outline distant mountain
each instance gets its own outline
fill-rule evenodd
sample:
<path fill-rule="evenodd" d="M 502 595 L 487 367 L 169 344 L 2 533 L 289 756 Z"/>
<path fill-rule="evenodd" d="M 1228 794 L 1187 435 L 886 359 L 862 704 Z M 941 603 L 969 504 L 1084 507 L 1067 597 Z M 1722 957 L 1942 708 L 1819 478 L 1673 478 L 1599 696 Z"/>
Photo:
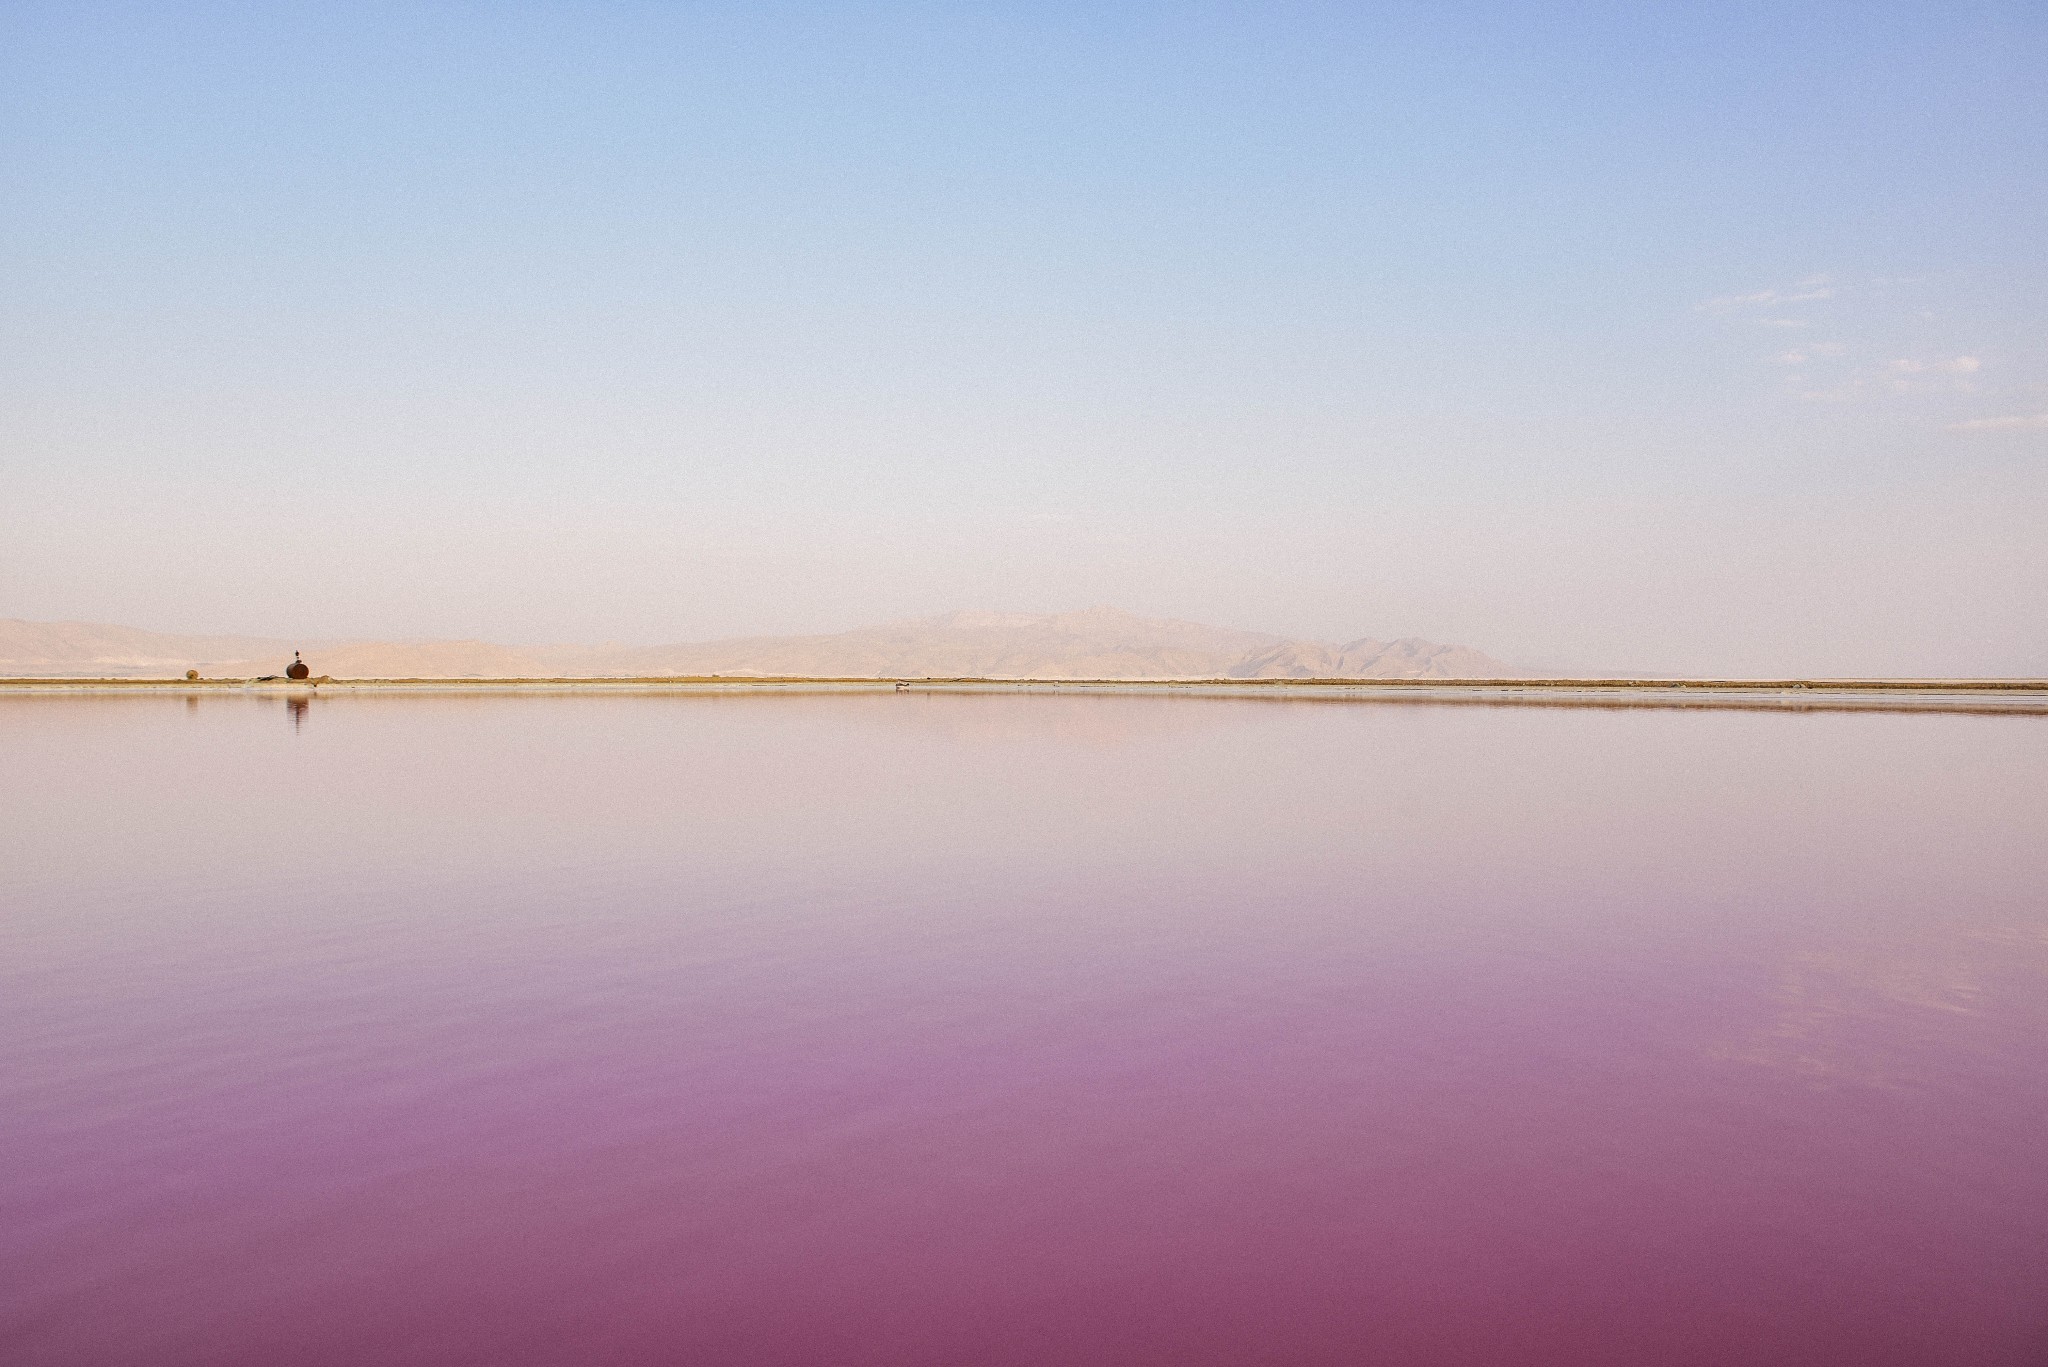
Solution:
<path fill-rule="evenodd" d="M 1287 644 L 1281 637 L 1143 617 L 1105 608 L 1059 614 L 963 613 L 816 636 L 747 639 L 648 649 L 633 656 L 635 672 L 689 674 L 809 674 L 846 677 L 1145 678 L 1218 677 L 1226 674 L 1253 654 Z"/>
<path fill-rule="evenodd" d="M 1096 609 L 1056 614 L 960 613 L 824 635 L 750 638 L 649 647 L 506 646 L 477 641 L 291 641 L 241 636 L 180 636 L 85 623 L 37 623 L 0 619 L 0 676 L 174 677 L 193 667 L 209 678 L 279 674 L 298 648 L 316 673 L 341 678 L 441 677 L 766 676 L 921 678 L 934 677 L 1152 679 L 1225 678 L 1499 678 L 1518 672 L 1478 651 L 1410 638 L 1392 641 L 1365 638 L 1338 645 Z"/>
<path fill-rule="evenodd" d="M 272 661 L 262 672 L 281 671 L 277 658 L 290 662 L 292 644 L 262 637 L 230 635 L 173 635 L 120 626 L 73 622 L 36 622 L 0 618 L 0 675 L 15 676 L 59 675 L 125 677 L 181 674 L 195 663 L 262 658 Z"/>

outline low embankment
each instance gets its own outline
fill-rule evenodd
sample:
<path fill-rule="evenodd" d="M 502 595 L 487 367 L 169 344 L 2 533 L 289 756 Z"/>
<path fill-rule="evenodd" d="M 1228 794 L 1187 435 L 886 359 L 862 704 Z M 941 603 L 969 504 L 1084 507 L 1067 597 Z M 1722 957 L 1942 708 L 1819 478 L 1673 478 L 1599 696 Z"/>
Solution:
<path fill-rule="evenodd" d="M 853 692 L 1002 694 L 1123 695 L 1494 705 L 1763 708 L 1801 710 L 1923 710 L 2048 714 L 2048 680 L 1994 679 L 1547 679 L 1533 680 L 1189 679 L 1185 680 L 662 676 L 635 677 L 336 679 L 323 676 L 312 680 L 259 679 L 0 678 L 0 696 L 96 693 L 200 696 L 230 694 L 326 695 L 477 694 L 696 694 Z"/>

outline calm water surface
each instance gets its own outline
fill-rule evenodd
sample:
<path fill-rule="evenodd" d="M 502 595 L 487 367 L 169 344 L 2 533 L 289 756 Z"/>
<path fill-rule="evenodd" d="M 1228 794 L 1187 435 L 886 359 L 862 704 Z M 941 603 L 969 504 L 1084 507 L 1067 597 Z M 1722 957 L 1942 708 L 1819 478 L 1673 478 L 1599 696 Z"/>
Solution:
<path fill-rule="evenodd" d="M 0 1353 L 7 1364 L 1386 1364 L 2039 1364 L 2048 1360 L 2048 718 L 1580 710 L 1181 699 L 892 696 L 329 698 L 19 698 L 0 701 Z"/>

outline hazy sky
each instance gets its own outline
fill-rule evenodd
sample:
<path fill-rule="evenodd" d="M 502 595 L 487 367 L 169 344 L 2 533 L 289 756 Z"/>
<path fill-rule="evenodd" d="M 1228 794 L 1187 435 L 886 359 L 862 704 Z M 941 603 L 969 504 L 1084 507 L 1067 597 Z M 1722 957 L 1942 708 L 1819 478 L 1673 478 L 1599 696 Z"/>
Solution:
<path fill-rule="evenodd" d="M 0 615 L 109 621 L 173 630 L 646 642 L 840 627 L 961 608 L 1051 610 L 1095 604 L 1326 638 L 1417 633 L 1528 663 L 1740 672 L 2048 672 L 2048 10 L 2034 0 L 1986 4 L 1052 4 L 100 5 L 13 0 L 0 10 Z"/>

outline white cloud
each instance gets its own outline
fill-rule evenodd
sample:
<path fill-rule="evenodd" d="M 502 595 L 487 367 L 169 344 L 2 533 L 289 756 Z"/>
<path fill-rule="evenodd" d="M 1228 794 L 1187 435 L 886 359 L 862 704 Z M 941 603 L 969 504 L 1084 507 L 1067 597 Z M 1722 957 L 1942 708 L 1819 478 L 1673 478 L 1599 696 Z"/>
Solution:
<path fill-rule="evenodd" d="M 1828 276 L 1813 276 L 1785 289 L 1770 288 L 1710 299 L 1698 306 L 1703 311 L 1721 314 L 1741 313 L 1759 309 L 1828 299 L 1834 297 L 1835 291 Z M 1764 320 L 1775 326 L 1802 325 L 1788 320 Z"/>
<path fill-rule="evenodd" d="M 1798 350 L 1791 350 L 1780 354 L 1775 358 L 1778 364 L 1793 366 L 1805 364 L 1810 359 L 1806 352 Z"/>
<path fill-rule="evenodd" d="M 1901 394 L 1976 393 L 1980 386 L 1971 378 L 1981 367 L 1981 360 L 1972 356 L 1959 356 L 1942 360 L 1897 359 L 1886 364 L 1887 385 L 1892 392 Z"/>
<path fill-rule="evenodd" d="M 1957 432 L 1971 432 L 2048 430 L 2048 413 L 2030 415 L 2018 415 L 1971 419 L 1951 425 L 1950 430 Z"/>

